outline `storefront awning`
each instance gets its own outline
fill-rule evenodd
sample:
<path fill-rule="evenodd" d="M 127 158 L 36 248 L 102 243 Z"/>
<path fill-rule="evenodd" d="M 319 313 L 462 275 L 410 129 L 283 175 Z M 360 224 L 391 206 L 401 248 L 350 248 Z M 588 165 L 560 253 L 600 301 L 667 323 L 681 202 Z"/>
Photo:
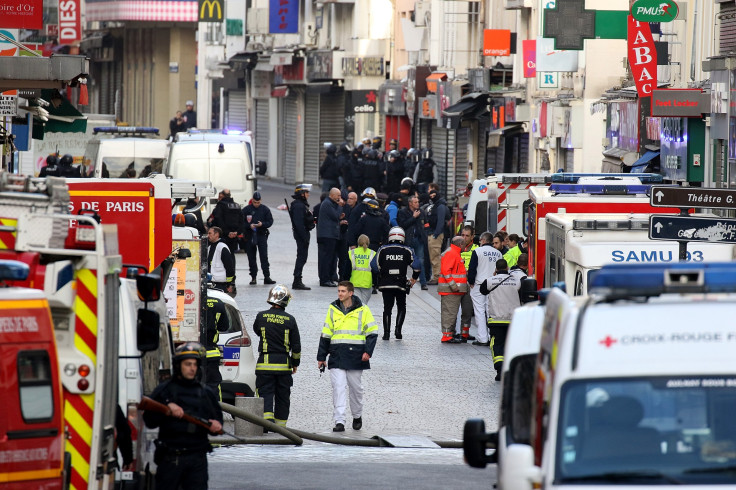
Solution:
<path fill-rule="evenodd" d="M 447 80 L 447 73 L 436 72 L 429 75 L 426 79 L 427 90 L 430 92 L 435 93 L 437 92 L 437 82 Z"/>
<path fill-rule="evenodd" d="M 476 92 L 463 96 L 461 100 L 442 111 L 442 115 L 450 119 L 450 124 L 452 128 L 458 128 L 462 120 L 468 120 L 477 119 L 488 111 L 489 97 L 487 93 Z"/>
<path fill-rule="evenodd" d="M 522 124 L 508 124 L 502 128 L 496 129 L 489 132 L 488 137 L 487 144 L 487 148 L 494 148 L 500 146 L 501 137 L 513 136 L 515 134 L 524 132 L 524 128 Z"/>
<path fill-rule="evenodd" d="M 48 121 L 44 122 L 34 117 L 32 135 L 33 139 L 43 140 L 44 134 L 52 132 L 63 133 L 86 132 L 87 126 L 87 118 L 72 105 L 61 93 L 54 89 L 43 89 L 41 92 L 41 99 L 53 102 L 44 108 L 48 113 Z"/>
<path fill-rule="evenodd" d="M 289 89 L 288 86 L 275 86 L 271 91 L 271 97 L 275 97 L 279 98 L 288 96 Z"/>
<path fill-rule="evenodd" d="M 648 151 L 635 162 L 631 166 L 631 173 L 644 173 L 648 165 L 652 160 L 660 155 L 660 151 Z"/>

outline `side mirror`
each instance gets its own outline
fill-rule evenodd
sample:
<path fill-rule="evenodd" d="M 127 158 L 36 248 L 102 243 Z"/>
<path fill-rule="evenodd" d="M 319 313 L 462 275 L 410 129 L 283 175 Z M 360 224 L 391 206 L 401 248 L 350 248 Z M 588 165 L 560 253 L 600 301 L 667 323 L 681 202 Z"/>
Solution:
<path fill-rule="evenodd" d="M 136 283 L 138 295 L 140 300 L 145 302 L 152 301 L 158 301 L 161 296 L 161 289 L 162 287 L 160 277 L 153 274 L 141 274 L 136 277 Z"/>
<path fill-rule="evenodd" d="M 542 477 L 542 470 L 534 465 L 534 453 L 532 447 L 524 444 L 512 444 L 506 450 L 504 454 L 504 470 L 500 475 L 499 487 L 523 490 L 532 490 L 534 483 L 541 483 Z"/>
<path fill-rule="evenodd" d="M 246 174 L 246 180 L 248 181 L 252 181 L 256 180 L 256 177 L 252 174 Z"/>
<path fill-rule="evenodd" d="M 522 280 L 519 294 L 522 305 L 530 302 L 537 301 L 539 298 L 536 279 L 528 278 Z"/>
<path fill-rule="evenodd" d="M 158 313 L 147 309 L 139 309 L 137 315 L 137 347 L 140 352 L 147 352 L 157 350 L 159 346 L 159 329 L 160 317 Z"/>
<path fill-rule="evenodd" d="M 465 459 L 470 466 L 476 468 L 485 468 L 488 463 L 492 463 L 496 461 L 495 453 L 490 456 L 486 454 L 486 449 L 496 449 L 498 437 L 496 433 L 486 433 L 485 428 L 485 422 L 481 419 L 468 419 L 464 425 L 463 440 L 463 449 Z"/>
<path fill-rule="evenodd" d="M 182 248 L 178 250 L 177 255 L 177 259 L 186 259 L 191 257 L 192 256 L 191 251 L 187 248 Z"/>

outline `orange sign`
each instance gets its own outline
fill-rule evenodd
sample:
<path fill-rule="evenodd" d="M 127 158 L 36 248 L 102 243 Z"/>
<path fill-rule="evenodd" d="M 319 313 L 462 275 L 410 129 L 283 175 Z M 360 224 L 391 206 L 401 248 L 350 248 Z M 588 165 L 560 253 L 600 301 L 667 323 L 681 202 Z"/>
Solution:
<path fill-rule="evenodd" d="M 511 54 L 511 31 L 503 29 L 485 29 L 484 33 L 483 52 L 484 56 L 507 56 Z"/>

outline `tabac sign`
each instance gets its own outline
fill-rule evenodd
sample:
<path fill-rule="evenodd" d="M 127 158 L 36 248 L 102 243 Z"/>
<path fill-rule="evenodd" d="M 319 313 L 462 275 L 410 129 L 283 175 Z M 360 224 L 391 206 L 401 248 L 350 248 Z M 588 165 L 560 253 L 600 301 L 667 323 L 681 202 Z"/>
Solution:
<path fill-rule="evenodd" d="M 673 0 L 637 0 L 632 7 L 631 13 L 635 20 L 642 22 L 669 22 L 674 20 L 678 17 L 679 9 L 677 3 Z"/>

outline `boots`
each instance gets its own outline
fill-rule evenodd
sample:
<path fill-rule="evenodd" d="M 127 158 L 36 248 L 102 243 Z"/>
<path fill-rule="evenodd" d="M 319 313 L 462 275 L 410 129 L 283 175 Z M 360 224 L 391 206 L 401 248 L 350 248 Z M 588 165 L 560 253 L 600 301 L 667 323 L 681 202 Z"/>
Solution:
<path fill-rule="evenodd" d="M 468 341 L 472 341 L 476 340 L 474 336 L 469 335 L 470 325 L 461 325 L 461 332 L 462 340 L 466 342 Z"/>
<path fill-rule="evenodd" d="M 391 317 L 391 313 L 390 312 L 388 313 L 384 313 L 383 316 L 383 325 L 384 333 L 382 339 L 383 340 L 389 340 L 390 338 Z"/>
<path fill-rule="evenodd" d="M 307 285 L 303 284 L 301 276 L 294 276 L 294 281 L 292 285 L 292 289 L 295 290 L 311 290 L 311 288 L 306 286 Z"/>
<path fill-rule="evenodd" d="M 401 340 L 403 338 L 402 333 L 402 327 L 405 319 L 406 313 L 405 311 L 399 311 L 397 314 L 395 330 L 395 337 L 397 340 Z"/>

